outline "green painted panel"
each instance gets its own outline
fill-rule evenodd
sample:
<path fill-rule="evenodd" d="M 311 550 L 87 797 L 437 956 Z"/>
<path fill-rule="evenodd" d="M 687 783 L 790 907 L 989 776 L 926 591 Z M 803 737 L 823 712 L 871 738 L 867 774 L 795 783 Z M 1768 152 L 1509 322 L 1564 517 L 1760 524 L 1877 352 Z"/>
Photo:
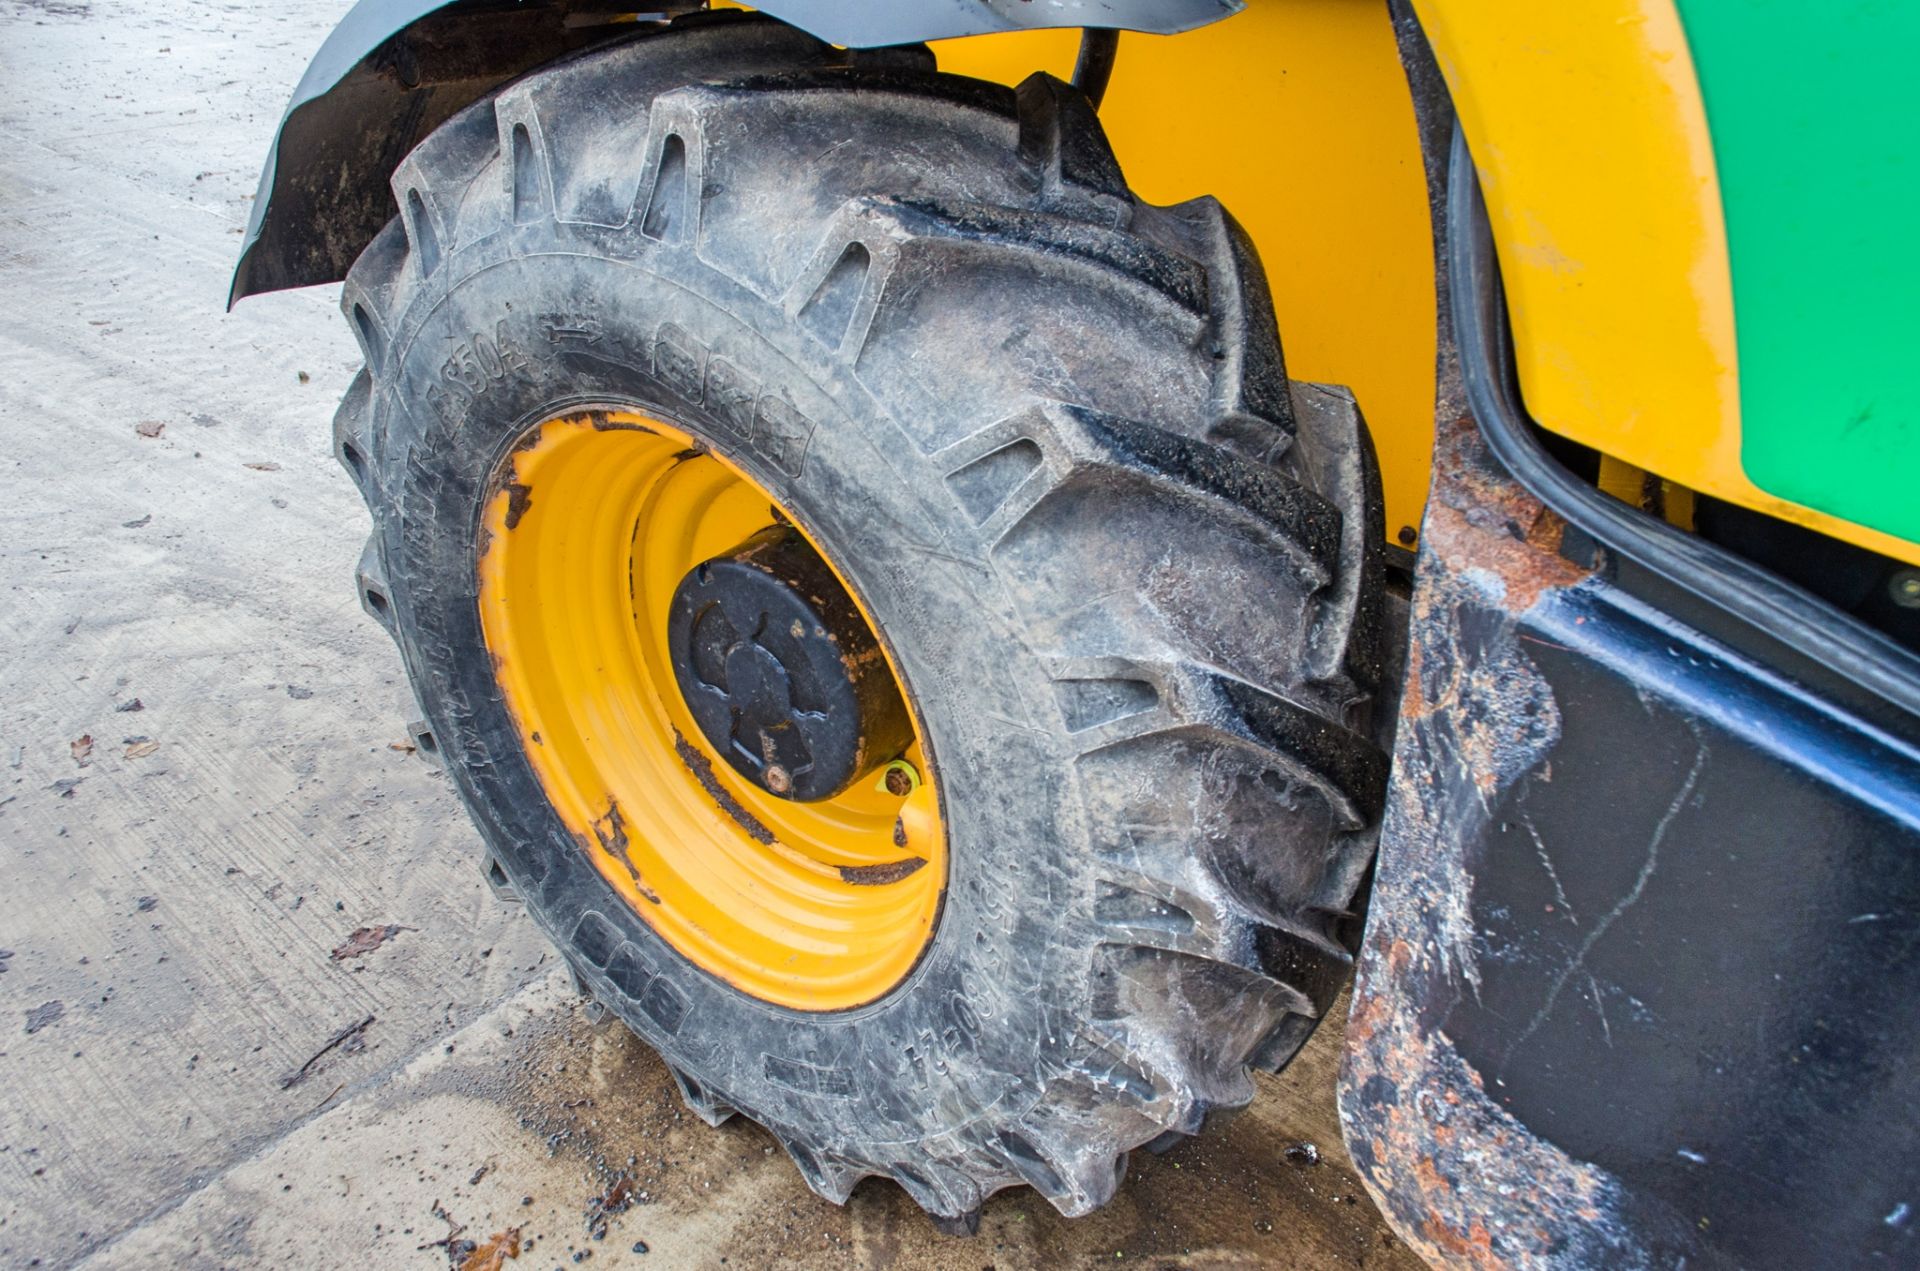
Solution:
<path fill-rule="evenodd" d="M 1702 86 L 1727 218 L 1739 356 L 1743 464 L 1751 481 L 1769 493 L 1908 540 L 1920 541 L 1920 77 L 1920 1 L 1893 0 L 1677 0 Z"/>

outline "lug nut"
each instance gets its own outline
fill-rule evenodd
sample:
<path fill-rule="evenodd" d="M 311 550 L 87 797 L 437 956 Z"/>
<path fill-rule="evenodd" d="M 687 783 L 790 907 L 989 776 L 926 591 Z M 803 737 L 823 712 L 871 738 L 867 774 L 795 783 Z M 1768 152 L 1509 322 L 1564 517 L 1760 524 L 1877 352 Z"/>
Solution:
<path fill-rule="evenodd" d="M 1904 569 L 1897 572 L 1889 582 L 1889 590 L 1894 604 L 1903 608 L 1920 608 L 1920 570 Z"/>
<path fill-rule="evenodd" d="M 774 763 L 763 770 L 763 779 L 768 789 L 777 794 L 785 794 L 792 788 L 792 778 L 785 768 Z"/>
<path fill-rule="evenodd" d="M 888 765 L 883 774 L 882 785 L 887 793 L 903 798 L 911 794 L 920 785 L 920 776 L 911 764 L 903 760 L 896 760 Z"/>

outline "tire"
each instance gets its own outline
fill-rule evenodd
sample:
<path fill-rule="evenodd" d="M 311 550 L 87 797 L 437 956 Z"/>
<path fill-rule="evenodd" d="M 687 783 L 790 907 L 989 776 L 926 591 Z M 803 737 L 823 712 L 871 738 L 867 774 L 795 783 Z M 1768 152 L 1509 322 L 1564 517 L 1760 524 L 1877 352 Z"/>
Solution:
<path fill-rule="evenodd" d="M 1278 1068 L 1301 1046 L 1350 973 L 1387 771 L 1368 719 L 1377 674 L 1382 513 L 1368 437 L 1350 394 L 1287 380 L 1263 275 L 1248 238 L 1211 198 L 1159 209 L 1132 197 L 1086 100 L 1044 74 L 1012 89 L 935 73 L 926 50 L 839 51 L 770 20 L 712 16 L 545 68 L 456 116 L 406 158 L 392 179 L 401 215 L 363 252 L 342 299 L 367 359 L 337 418 L 336 449 L 374 515 L 358 581 L 367 610 L 397 641 L 421 706 L 420 746 L 440 754 L 488 846 L 490 878 L 509 883 L 591 992 L 666 1058 L 694 1111 L 715 1124 L 738 1109 L 777 1136 L 816 1193 L 840 1203 L 863 1176 L 890 1176 L 948 1227 L 968 1228 L 988 1195 L 1025 1182 L 1073 1216 L 1112 1196 L 1130 1150 L 1198 1131 L 1206 1112 L 1251 1100 L 1250 1068 Z M 937 927 L 912 973 L 877 1002 L 827 1014 L 769 1005 L 692 966 L 607 885 L 548 802 L 496 684 L 476 605 L 489 477 L 536 422 L 573 403 L 644 402 L 750 472 L 805 522 L 878 622 L 936 752 L 951 862 Z M 739 440 L 702 371 L 722 359 L 801 422 Z"/>

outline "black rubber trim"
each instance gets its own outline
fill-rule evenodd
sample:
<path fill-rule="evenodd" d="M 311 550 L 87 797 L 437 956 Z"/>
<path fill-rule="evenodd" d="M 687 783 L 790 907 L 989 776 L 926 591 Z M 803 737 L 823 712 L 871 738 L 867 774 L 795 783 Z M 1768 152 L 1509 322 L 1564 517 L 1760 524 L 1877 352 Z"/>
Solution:
<path fill-rule="evenodd" d="M 1464 135 L 1456 125 L 1450 158 L 1447 216 L 1454 324 L 1469 406 L 1492 453 L 1513 478 L 1560 516 L 1606 547 L 1790 647 L 1813 654 L 1835 671 L 1909 712 L 1920 715 L 1920 658 L 1762 567 L 1610 498 L 1567 471 L 1540 443 L 1520 395 L 1504 293 L 1485 208 Z"/>
<path fill-rule="evenodd" d="M 1111 29 L 1089 28 L 1083 32 L 1071 83 L 1085 95 L 1096 110 L 1100 107 L 1115 64 L 1120 32 Z"/>

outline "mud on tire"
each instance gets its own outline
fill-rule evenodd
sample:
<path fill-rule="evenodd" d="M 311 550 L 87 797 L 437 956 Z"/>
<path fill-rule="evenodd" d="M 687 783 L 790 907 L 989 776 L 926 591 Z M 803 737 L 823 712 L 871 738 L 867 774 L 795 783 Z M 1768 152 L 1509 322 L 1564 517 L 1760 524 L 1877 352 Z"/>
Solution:
<path fill-rule="evenodd" d="M 993 1191 L 1025 1182 L 1074 1215 L 1110 1198 L 1133 1148 L 1197 1130 L 1208 1110 L 1250 1100 L 1250 1067 L 1279 1067 L 1301 1045 L 1348 975 L 1386 774 L 1367 721 L 1376 668 L 1380 506 L 1366 431 L 1348 393 L 1287 380 L 1262 272 L 1245 235 L 1211 198 L 1159 209 L 1133 198 L 1085 99 L 1043 74 L 1013 89 L 934 73 L 925 50 L 839 51 L 769 20 L 690 22 L 540 71 L 450 120 L 394 173 L 399 215 L 354 266 L 342 301 L 368 362 L 340 409 L 336 449 L 373 510 L 374 530 L 358 574 L 363 601 L 398 643 L 437 748 L 507 880 L 595 994 L 667 1058 L 695 1112 L 716 1123 L 738 1109 L 775 1133 L 815 1191 L 838 1202 L 865 1175 L 892 1177 L 934 1216 L 964 1226 Z M 754 1000 L 687 964 L 602 880 L 544 798 L 494 681 L 478 615 L 476 563 L 489 475 L 535 422 L 576 403 L 640 405 L 728 455 L 805 521 L 874 614 L 925 724 L 942 786 L 951 865 L 937 932 L 910 976 L 876 1003 L 839 1013 L 802 1013 Z"/>

